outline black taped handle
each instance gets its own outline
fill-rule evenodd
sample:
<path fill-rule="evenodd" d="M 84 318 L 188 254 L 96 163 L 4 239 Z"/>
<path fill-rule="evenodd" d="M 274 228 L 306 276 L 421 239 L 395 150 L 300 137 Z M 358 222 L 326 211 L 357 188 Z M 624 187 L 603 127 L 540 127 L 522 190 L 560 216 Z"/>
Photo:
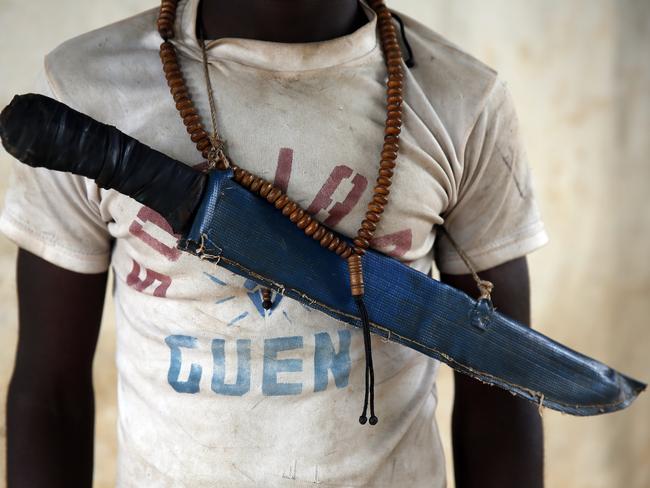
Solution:
<path fill-rule="evenodd" d="M 186 229 L 201 198 L 207 177 L 201 173 L 143 144 L 112 126 L 101 123 L 51 98 L 37 94 L 15 95 L 11 102 L 0 114 L 0 137 L 7 152 L 23 163 L 33 167 L 40 167 L 69 172 L 91 178 L 102 188 L 113 189 L 134 199 L 158 212 L 168 221 L 175 232 L 180 233 Z"/>

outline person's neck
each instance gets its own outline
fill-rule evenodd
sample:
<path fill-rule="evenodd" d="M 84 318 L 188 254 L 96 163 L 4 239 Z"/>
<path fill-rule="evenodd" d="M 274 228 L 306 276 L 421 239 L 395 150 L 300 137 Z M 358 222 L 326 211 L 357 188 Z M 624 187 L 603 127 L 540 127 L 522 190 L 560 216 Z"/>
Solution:
<path fill-rule="evenodd" d="M 314 42 L 327 40 L 349 34 L 369 21 L 357 0 L 201 0 L 197 20 L 197 35 L 201 35 L 199 28 L 203 27 L 203 37 L 207 40 L 229 37 L 252 39 L 275 42 L 291 43 Z"/>

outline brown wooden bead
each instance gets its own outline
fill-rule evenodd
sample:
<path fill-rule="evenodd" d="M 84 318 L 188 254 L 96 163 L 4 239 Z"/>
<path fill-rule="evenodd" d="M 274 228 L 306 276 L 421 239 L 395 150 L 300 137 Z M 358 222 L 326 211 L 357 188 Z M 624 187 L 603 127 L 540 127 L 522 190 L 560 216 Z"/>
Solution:
<path fill-rule="evenodd" d="M 187 90 L 185 86 L 176 86 L 170 88 L 170 91 L 173 97 L 180 93 L 187 95 Z"/>
<path fill-rule="evenodd" d="M 324 226 L 320 225 L 319 225 L 317 230 L 316 230 L 312 236 L 313 239 L 318 240 L 319 240 L 324 237 L 327 232 L 327 230 Z"/>
<path fill-rule="evenodd" d="M 166 80 L 168 83 L 168 87 L 169 85 L 169 80 L 176 79 L 183 79 L 182 73 L 178 70 L 174 71 L 172 71 L 166 74 Z"/>
<path fill-rule="evenodd" d="M 329 249 L 327 250 L 333 251 L 337 248 L 341 241 L 339 237 L 335 235 L 327 247 Z"/>
<path fill-rule="evenodd" d="M 289 198 L 286 194 L 282 194 L 276 199 L 274 204 L 277 209 L 281 209 L 282 208 L 289 202 Z"/>
<path fill-rule="evenodd" d="M 188 97 L 188 93 L 185 88 L 180 90 L 177 90 L 175 94 L 173 94 L 173 98 L 174 102 L 177 102 L 187 97 Z"/>
<path fill-rule="evenodd" d="M 290 202 L 282 209 L 282 213 L 285 217 L 291 215 L 298 207 L 298 205 L 294 202 Z"/>
<path fill-rule="evenodd" d="M 304 211 L 304 215 L 296 222 L 297 227 L 301 229 L 304 229 L 313 220 L 310 215 L 305 212 Z"/>
<path fill-rule="evenodd" d="M 394 160 L 396 159 L 398 155 L 396 151 L 388 150 L 384 150 L 381 154 L 381 158 L 385 160 Z"/>
<path fill-rule="evenodd" d="M 368 210 L 374 213 L 379 214 L 383 213 L 384 209 L 383 205 L 372 202 L 368 204 Z"/>
<path fill-rule="evenodd" d="M 388 135 L 396 135 L 400 134 L 401 131 L 400 128 L 396 127 L 390 127 L 390 126 L 385 128 L 385 134 Z"/>
<path fill-rule="evenodd" d="M 374 187 L 373 192 L 376 194 L 384 195 L 385 196 L 389 195 L 390 191 L 386 187 L 378 185 Z"/>
<path fill-rule="evenodd" d="M 206 137 L 206 138 L 202 140 L 197 142 L 196 146 L 199 151 L 209 150 L 209 148 L 211 144 L 209 140 L 210 139 Z"/>
<path fill-rule="evenodd" d="M 391 180 L 388 178 L 381 176 L 377 178 L 377 180 L 378 186 L 387 187 L 389 187 L 391 184 Z"/>
<path fill-rule="evenodd" d="M 255 177 L 252 182 L 250 186 L 250 190 L 254 192 L 258 192 L 264 181 L 263 179 L 259 177 Z"/>
<path fill-rule="evenodd" d="M 386 41 L 384 45 L 384 49 L 388 52 L 398 51 L 400 50 L 400 46 L 397 40 L 396 39 L 393 39 Z"/>
<path fill-rule="evenodd" d="M 373 232 L 376 230 L 376 223 L 366 219 L 365 218 L 362 222 L 361 227 L 370 231 Z"/>
<path fill-rule="evenodd" d="M 347 246 L 345 251 L 342 254 L 341 252 L 341 257 L 344 259 L 346 259 L 350 257 L 354 251 L 350 246 Z"/>
<path fill-rule="evenodd" d="M 396 142 L 391 141 L 387 141 L 385 140 L 382 148 L 382 152 L 385 151 L 392 151 L 397 153 L 399 149 L 399 144 Z"/>
<path fill-rule="evenodd" d="M 289 217 L 291 221 L 291 222 L 295 223 L 299 220 L 305 215 L 305 211 L 299 208 L 297 208 Z"/>
<path fill-rule="evenodd" d="M 163 63 L 163 64 L 167 62 L 176 62 L 177 64 L 177 59 L 176 55 L 173 51 L 167 50 L 160 52 L 160 58 Z"/>
<path fill-rule="evenodd" d="M 320 242 L 321 246 L 326 247 L 330 244 L 334 237 L 334 235 L 331 231 L 327 231 L 325 235 L 321 238 L 319 242 Z"/>
<path fill-rule="evenodd" d="M 382 205 L 386 205 L 388 203 L 388 199 L 386 196 L 379 194 L 374 194 L 372 200 L 374 202 Z"/>
<path fill-rule="evenodd" d="M 174 96 L 178 93 L 183 92 L 186 94 L 187 94 L 185 86 L 173 86 L 175 87 L 170 87 L 170 93 Z"/>
<path fill-rule="evenodd" d="M 158 20 L 160 22 L 166 22 L 173 23 L 175 15 L 168 11 L 162 11 L 159 13 Z"/>
<path fill-rule="evenodd" d="M 402 88 L 389 88 L 387 91 L 387 95 L 390 96 L 402 96 Z"/>
<path fill-rule="evenodd" d="M 197 124 L 193 124 L 186 127 L 186 131 L 190 134 L 197 131 L 198 130 L 203 128 L 202 124 L 200 123 L 195 123 Z"/>
<path fill-rule="evenodd" d="M 307 227 L 305 227 L 304 231 L 306 235 L 311 236 L 313 235 L 320 226 L 320 225 L 317 221 L 313 220 L 312 220 Z"/>
<path fill-rule="evenodd" d="M 380 219 L 379 215 L 373 212 L 367 212 L 366 215 L 366 219 L 370 221 L 375 223 L 379 222 Z"/>
<path fill-rule="evenodd" d="M 187 97 L 182 100 L 176 103 L 176 109 L 180 111 L 189 108 L 193 107 L 193 102 Z"/>
<path fill-rule="evenodd" d="M 402 120 L 398 118 L 391 118 L 386 120 L 386 126 L 391 127 L 401 127 L 402 123 Z"/>
<path fill-rule="evenodd" d="M 168 60 L 170 61 L 165 61 L 163 64 L 163 70 L 166 75 L 171 72 L 178 71 L 176 72 L 180 71 L 180 68 L 178 64 L 175 60 Z"/>
<path fill-rule="evenodd" d="M 363 250 L 368 249 L 369 245 L 369 241 L 363 238 L 357 236 L 353 241 L 356 247 L 358 248 L 365 249 Z"/>
<path fill-rule="evenodd" d="M 387 178 L 392 178 L 393 174 L 394 174 L 392 170 L 390 169 L 385 169 L 381 168 L 378 173 L 381 176 Z"/>
<path fill-rule="evenodd" d="M 384 143 L 388 143 L 395 144 L 399 145 L 399 135 L 385 135 L 384 138 Z"/>
<path fill-rule="evenodd" d="M 387 102 L 390 104 L 402 105 L 401 104 L 404 99 L 400 96 L 388 96 L 387 98 Z"/>
<path fill-rule="evenodd" d="M 266 197 L 266 198 L 269 203 L 273 203 L 279 198 L 282 193 L 282 192 L 279 188 L 275 187 L 273 187 L 269 192 Z"/>
<path fill-rule="evenodd" d="M 273 185 L 271 183 L 267 182 L 265 182 L 261 187 L 259 191 L 260 196 L 265 197 L 266 197 L 273 187 Z"/>
<path fill-rule="evenodd" d="M 197 113 L 193 115 L 183 118 L 183 121 L 186 126 L 192 125 L 200 122 L 200 117 Z"/>
<path fill-rule="evenodd" d="M 192 142 L 196 143 L 203 139 L 207 137 L 207 134 L 205 130 L 201 129 L 198 130 L 190 135 Z"/>
<path fill-rule="evenodd" d="M 362 273 L 361 256 L 357 253 L 350 255 L 347 259 L 351 292 L 352 296 L 363 296 L 364 294 L 363 271 Z"/>
<path fill-rule="evenodd" d="M 243 169 L 237 168 L 234 172 L 234 177 L 235 181 L 240 182 L 241 182 L 246 173 Z"/>
<path fill-rule="evenodd" d="M 387 119 L 401 119 L 402 113 L 402 111 L 400 110 L 392 110 L 387 112 Z"/>
<path fill-rule="evenodd" d="M 175 87 L 181 87 L 185 84 L 183 79 L 181 78 L 174 78 L 176 79 L 172 79 L 168 80 L 168 84 L 170 88 L 171 89 L 173 89 Z"/>
<path fill-rule="evenodd" d="M 250 188 L 250 184 L 251 184 L 255 177 L 251 173 L 247 172 L 245 176 L 243 178 L 241 182 L 242 185 L 248 188 Z"/>
<path fill-rule="evenodd" d="M 395 161 L 391 160 L 381 160 L 380 163 L 380 168 L 383 169 L 391 169 L 395 168 L 396 164 Z"/>
<path fill-rule="evenodd" d="M 337 255 L 341 255 L 348 247 L 347 243 L 343 241 L 341 241 L 334 251 Z"/>
<path fill-rule="evenodd" d="M 196 108 L 192 107 L 191 107 L 180 111 L 180 114 L 183 119 L 184 118 L 191 115 L 198 115 L 198 112 Z"/>
<path fill-rule="evenodd" d="M 368 240 L 371 240 L 373 236 L 373 232 L 369 231 L 369 230 L 364 228 L 360 228 L 358 232 L 358 235 Z"/>

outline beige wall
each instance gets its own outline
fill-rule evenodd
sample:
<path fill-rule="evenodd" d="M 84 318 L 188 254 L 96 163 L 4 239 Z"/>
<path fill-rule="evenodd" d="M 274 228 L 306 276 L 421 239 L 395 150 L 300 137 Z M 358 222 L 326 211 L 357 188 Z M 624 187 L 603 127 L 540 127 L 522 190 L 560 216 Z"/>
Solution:
<path fill-rule="evenodd" d="M 650 208 L 647 201 L 650 182 L 650 1 L 646 0 L 433 0 L 394 0 L 388 4 L 420 20 L 497 69 L 509 83 L 520 114 L 543 214 L 551 237 L 551 243 L 531 257 L 534 317 L 537 328 L 557 339 L 646 381 L 650 378 L 650 329 L 647 324 L 650 313 Z M 626 412 L 593 418 L 576 418 L 545 410 L 548 486 L 554 488 L 650 488 L 650 395 L 646 394 Z M 5 106 L 12 94 L 26 90 L 45 53 L 64 39 L 137 12 L 155 4 L 141 0 L 83 1 L 61 0 L 57 2 L 0 0 L 0 106 Z M 114 333 L 110 312 L 103 327 L 95 368 L 98 409 L 97 422 L 96 487 L 109 487 L 114 479 L 115 408 Z M 15 249 L 6 239 L 0 237 L 0 397 L 4 399 L 16 340 L 15 293 L 13 289 Z M 447 444 L 451 395 L 450 372 L 444 370 L 440 382 L 440 419 Z M 7 182 L 8 156 L 0 151 L 0 193 Z"/>

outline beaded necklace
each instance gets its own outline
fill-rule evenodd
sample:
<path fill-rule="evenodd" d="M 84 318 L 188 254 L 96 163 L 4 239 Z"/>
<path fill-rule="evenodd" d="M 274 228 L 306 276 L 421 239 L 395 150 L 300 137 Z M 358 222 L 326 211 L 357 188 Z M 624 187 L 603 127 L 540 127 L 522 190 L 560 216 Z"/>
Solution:
<path fill-rule="evenodd" d="M 402 55 L 391 13 L 382 0 L 369 0 L 369 5 L 377 15 L 380 40 L 388 75 L 386 85 L 386 108 L 387 116 L 376 184 L 364 218 L 351 245 L 321 224 L 273 184 L 249 172 L 230 161 L 225 152 L 224 141 L 220 138 L 216 126 L 216 114 L 207 63 L 205 44 L 201 35 L 201 47 L 213 129 L 211 135 L 205 130 L 181 72 L 175 48 L 172 42 L 178 0 L 162 0 L 157 23 L 158 30 L 163 40 L 159 51 L 166 79 L 175 103 L 189 135 L 196 148 L 207 161 L 210 170 L 231 168 L 238 183 L 271 203 L 309 236 L 331 251 L 347 260 L 351 292 L 359 311 L 363 327 L 366 361 L 364 408 L 359 420 L 362 425 L 368 422 L 373 426 L 379 421 L 374 411 L 374 373 L 372 358 L 369 317 L 363 300 L 364 290 L 362 256 L 369 247 L 388 200 L 391 182 L 399 148 L 399 138 L 401 130 L 404 75 Z M 270 304 L 271 290 L 263 289 L 262 294 L 266 309 Z M 370 406 L 370 418 L 366 416 Z"/>

